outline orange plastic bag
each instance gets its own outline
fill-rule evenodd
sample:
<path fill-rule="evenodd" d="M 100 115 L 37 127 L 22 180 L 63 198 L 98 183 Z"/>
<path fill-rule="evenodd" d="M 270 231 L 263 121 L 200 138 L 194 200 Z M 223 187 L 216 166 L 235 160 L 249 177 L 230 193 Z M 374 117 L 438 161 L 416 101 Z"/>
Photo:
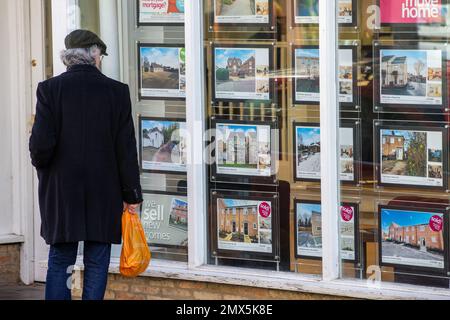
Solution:
<path fill-rule="evenodd" d="M 122 216 L 122 231 L 123 243 L 120 262 L 120 273 L 127 277 L 136 277 L 145 271 L 150 263 L 151 255 L 140 219 L 137 214 L 131 214 L 127 209 Z"/>

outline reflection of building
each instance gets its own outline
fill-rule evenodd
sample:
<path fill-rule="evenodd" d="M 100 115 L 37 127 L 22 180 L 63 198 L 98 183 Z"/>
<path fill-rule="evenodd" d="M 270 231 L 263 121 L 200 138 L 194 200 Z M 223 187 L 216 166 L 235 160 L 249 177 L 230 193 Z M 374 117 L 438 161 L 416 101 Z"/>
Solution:
<path fill-rule="evenodd" d="M 391 135 L 383 135 L 382 140 L 382 156 L 384 160 L 401 160 L 399 161 L 405 160 L 405 148 L 404 150 L 405 138 L 401 135 L 396 135 L 393 131 Z"/>
<path fill-rule="evenodd" d="M 403 227 L 393 222 L 388 228 L 388 232 L 384 234 L 385 236 L 385 240 L 389 240 L 411 245 L 412 246 L 420 248 L 422 251 L 426 251 L 428 249 L 432 249 L 442 251 L 444 247 L 443 233 L 434 231 L 430 228 L 428 224 L 422 224 Z"/>
<path fill-rule="evenodd" d="M 164 136 L 160 129 L 155 127 L 156 128 L 153 128 L 149 131 L 145 129 L 144 128 L 144 132 L 143 147 L 147 147 L 160 148 L 164 143 Z"/>
<path fill-rule="evenodd" d="M 403 87 L 407 85 L 408 81 L 407 60 L 406 56 L 401 57 L 397 57 L 393 55 L 388 56 L 383 56 L 381 64 L 382 80 L 382 86 L 387 87 Z"/>
<path fill-rule="evenodd" d="M 218 225 L 220 232 L 229 233 L 238 233 L 252 237 L 256 237 L 258 234 L 258 227 L 257 204 L 245 205 L 241 205 L 227 206 L 223 199 L 218 199 Z"/>
<path fill-rule="evenodd" d="M 311 80 L 319 78 L 320 71 L 319 58 L 317 57 L 305 57 L 301 56 L 296 58 L 297 74 L 298 77 L 302 78 L 311 79 Z"/>
<path fill-rule="evenodd" d="M 234 132 L 231 132 L 226 142 L 227 158 L 227 163 L 236 164 L 250 164 L 254 165 L 258 163 L 257 137 L 256 132 L 249 132 L 238 131 Z M 223 146 L 219 141 L 219 151 Z"/>
<path fill-rule="evenodd" d="M 243 77 L 250 76 L 250 77 L 255 75 L 255 58 L 256 57 L 252 56 L 244 62 L 239 58 L 229 58 L 227 62 L 227 68 L 229 71 L 230 76 L 237 77 Z"/>
<path fill-rule="evenodd" d="M 321 220 L 321 213 L 319 212 L 313 211 L 311 217 L 311 221 L 312 231 L 311 231 L 313 236 L 321 236 L 321 225 L 322 227 Z"/>

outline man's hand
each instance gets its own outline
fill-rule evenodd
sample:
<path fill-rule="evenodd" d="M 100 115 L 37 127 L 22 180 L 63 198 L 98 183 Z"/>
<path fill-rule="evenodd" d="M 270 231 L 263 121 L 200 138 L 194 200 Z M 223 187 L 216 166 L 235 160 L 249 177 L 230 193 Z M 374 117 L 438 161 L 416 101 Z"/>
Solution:
<path fill-rule="evenodd" d="M 135 214 L 139 213 L 137 211 L 140 205 L 141 204 L 128 204 L 124 202 L 124 213 L 128 208 L 128 210 L 131 214 Z"/>

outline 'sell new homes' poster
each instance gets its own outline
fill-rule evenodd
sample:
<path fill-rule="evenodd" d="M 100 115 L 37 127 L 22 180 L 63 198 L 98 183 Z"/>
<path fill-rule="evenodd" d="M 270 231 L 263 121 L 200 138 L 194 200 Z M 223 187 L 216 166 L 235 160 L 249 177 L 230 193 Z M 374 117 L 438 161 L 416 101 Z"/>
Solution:
<path fill-rule="evenodd" d="M 157 193 L 143 193 L 143 202 L 141 210 L 141 222 L 149 245 L 175 247 L 187 247 L 188 239 L 187 231 L 188 225 L 188 208 L 187 197 L 182 195 L 176 195 Z"/>
<path fill-rule="evenodd" d="M 294 24 L 300 25 L 303 24 L 319 24 L 319 0 L 294 0 Z M 343 24 L 353 24 L 354 7 L 353 2 L 357 0 L 338 0 L 338 23 Z M 328 1 L 330 0 L 323 0 Z"/>
<path fill-rule="evenodd" d="M 411 26 L 419 24 L 441 24 L 445 23 L 445 15 L 446 15 L 444 7 L 445 1 L 441 0 L 379 0 L 381 24 L 382 26 L 395 25 L 411 25 Z"/>
<path fill-rule="evenodd" d="M 163 25 L 167 24 L 169 25 L 173 24 L 178 25 L 184 24 L 184 0 L 138 0 L 138 25 L 148 25 L 159 24 Z"/>
<path fill-rule="evenodd" d="M 139 44 L 139 50 L 140 96 L 143 99 L 185 99 L 186 95 L 186 63 L 185 48 L 180 46 L 173 45 L 143 44 Z"/>
<path fill-rule="evenodd" d="M 214 23 L 219 24 L 268 24 L 270 21 L 270 9 L 271 1 L 267 0 L 212 0 L 212 9 L 214 12 Z"/>
<path fill-rule="evenodd" d="M 155 171 L 173 173 L 186 173 L 187 157 L 187 150 L 185 132 L 186 134 L 186 123 L 182 120 L 178 120 L 151 118 L 140 118 L 141 159 L 141 165 L 143 170 L 147 172 L 151 172 Z"/>
<path fill-rule="evenodd" d="M 271 56 L 269 48 L 262 48 L 245 46 L 237 47 L 218 47 L 214 48 L 215 82 L 214 87 L 215 95 L 214 99 L 223 100 L 270 100 L 270 58 Z"/>
<path fill-rule="evenodd" d="M 225 250 L 266 253 L 273 253 L 272 236 L 273 221 L 272 218 L 273 214 L 272 203 L 269 201 L 261 201 L 241 199 L 225 198 L 217 198 L 217 219 L 218 249 Z"/>

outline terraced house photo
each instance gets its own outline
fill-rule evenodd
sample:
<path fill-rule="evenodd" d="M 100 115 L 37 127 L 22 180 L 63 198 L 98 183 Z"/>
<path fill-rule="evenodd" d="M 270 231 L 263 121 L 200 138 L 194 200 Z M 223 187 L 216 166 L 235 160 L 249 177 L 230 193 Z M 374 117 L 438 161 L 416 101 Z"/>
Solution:
<path fill-rule="evenodd" d="M 445 250 L 443 230 L 432 230 L 430 226 L 430 219 L 434 218 L 443 219 L 443 214 L 423 211 L 405 210 L 399 210 L 386 207 L 381 209 L 382 249 L 382 258 L 384 263 L 397 264 L 415 266 L 444 268 L 444 248 Z"/>
<path fill-rule="evenodd" d="M 234 250 L 245 249 L 251 251 L 259 251 L 266 252 L 271 249 L 272 239 L 272 220 L 271 216 L 264 218 L 260 215 L 258 210 L 259 202 L 251 200 L 229 199 L 217 199 L 218 231 L 219 248 L 228 249 L 235 247 Z"/>

